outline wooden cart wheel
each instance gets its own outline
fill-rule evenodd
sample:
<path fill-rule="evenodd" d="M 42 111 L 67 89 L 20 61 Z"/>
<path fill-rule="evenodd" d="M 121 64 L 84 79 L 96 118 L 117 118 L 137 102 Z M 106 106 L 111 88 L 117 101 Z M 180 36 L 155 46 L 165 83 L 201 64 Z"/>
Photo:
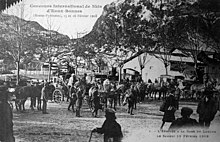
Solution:
<path fill-rule="evenodd" d="M 62 95 L 63 95 L 61 90 L 55 89 L 53 93 L 53 98 L 54 102 L 59 103 L 61 103 L 62 99 Z"/>

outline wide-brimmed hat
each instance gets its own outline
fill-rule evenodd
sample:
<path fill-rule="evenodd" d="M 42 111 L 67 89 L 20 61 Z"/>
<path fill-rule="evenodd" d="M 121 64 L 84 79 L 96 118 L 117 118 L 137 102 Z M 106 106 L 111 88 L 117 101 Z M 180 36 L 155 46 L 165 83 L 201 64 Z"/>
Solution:
<path fill-rule="evenodd" d="M 112 109 L 107 108 L 105 111 L 105 115 L 107 119 L 108 118 L 116 119 L 115 113 L 116 112 Z"/>
<path fill-rule="evenodd" d="M 192 109 L 188 107 L 183 107 L 181 110 L 181 115 L 184 116 L 189 116 L 193 113 L 193 109 Z"/>

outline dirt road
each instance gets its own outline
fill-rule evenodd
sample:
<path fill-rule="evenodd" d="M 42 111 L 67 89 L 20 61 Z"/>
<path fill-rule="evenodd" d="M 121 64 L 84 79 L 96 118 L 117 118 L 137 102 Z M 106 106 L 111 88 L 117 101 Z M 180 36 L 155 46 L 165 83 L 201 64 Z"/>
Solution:
<path fill-rule="evenodd" d="M 68 103 L 65 102 L 60 104 L 54 103 L 48 103 L 48 110 L 49 114 L 43 114 L 39 111 L 35 110 L 34 111 L 30 110 L 28 101 L 26 104 L 27 111 L 23 113 L 18 112 L 15 110 L 13 110 L 14 119 L 13 117 L 14 127 L 14 134 L 16 138 L 16 142 L 81 142 L 88 142 L 91 130 L 96 127 L 101 127 L 101 126 L 105 119 L 104 116 L 104 112 L 100 112 L 98 118 L 92 117 L 91 113 L 87 106 L 84 105 L 81 113 L 82 117 L 75 117 L 75 113 L 67 110 Z M 117 118 L 117 121 L 121 124 L 124 136 L 124 141 L 128 142 L 137 141 L 135 142 L 146 141 L 171 141 L 171 139 L 167 138 L 162 135 L 164 138 L 162 139 L 158 138 L 159 129 L 160 127 L 163 113 L 159 111 L 160 101 L 149 101 L 137 105 L 137 110 L 133 110 L 135 115 L 130 115 L 126 113 L 126 106 L 118 106 L 116 114 Z M 192 116 L 198 120 L 198 116 L 195 111 L 196 109 L 197 103 L 189 102 L 180 102 L 180 108 L 184 106 L 188 106 L 193 108 L 194 112 Z M 218 113 L 210 128 L 220 128 L 220 117 Z M 104 135 L 97 134 L 93 134 L 91 141 L 96 142 L 102 141 Z M 213 136 L 207 136 L 210 138 L 202 138 L 202 140 L 217 139 L 218 135 L 220 138 L 220 131 L 215 131 Z M 166 123 L 163 130 L 168 130 L 170 123 Z M 180 110 L 177 110 L 176 117 L 180 117 Z"/>

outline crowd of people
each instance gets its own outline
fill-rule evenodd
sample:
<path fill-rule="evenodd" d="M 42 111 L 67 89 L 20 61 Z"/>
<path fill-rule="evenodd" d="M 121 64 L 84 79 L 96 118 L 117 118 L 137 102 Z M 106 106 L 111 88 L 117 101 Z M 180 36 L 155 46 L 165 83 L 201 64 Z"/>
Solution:
<path fill-rule="evenodd" d="M 193 109 L 188 107 L 181 107 L 181 117 L 176 119 L 175 116 L 175 112 L 180 108 L 179 103 L 180 97 L 179 93 L 180 91 L 178 87 L 174 85 L 174 89 L 169 91 L 169 95 L 165 98 L 160 108 L 160 111 L 164 112 L 160 129 L 163 129 L 165 123 L 170 122 L 171 124 L 169 128 L 171 130 L 190 128 L 209 128 L 211 123 L 214 119 L 218 109 L 218 103 L 214 97 L 213 90 L 208 87 L 207 86 L 203 93 L 203 96 L 199 102 L 196 111 L 199 117 L 198 120 L 191 118 L 191 116 L 193 113 Z M 69 94 L 68 98 L 70 99 L 69 104 L 67 109 L 69 110 L 72 108 L 73 112 L 75 112 L 76 117 L 81 117 L 81 111 L 83 100 L 88 92 L 87 85 L 87 73 L 81 78 L 77 78 L 75 74 L 72 74 L 68 81 L 67 85 L 70 96 Z M 1 125 L 0 128 L 0 141 L 9 140 L 9 142 L 14 141 L 13 133 L 12 112 L 10 107 L 7 101 L 7 84 L 5 84 L 0 87 L 0 95 L 1 93 L 0 102 L 0 114 L 8 114 L 6 115 L 1 115 L 0 120 Z M 119 141 L 122 139 L 123 135 L 121 131 L 121 126 L 116 122 L 116 118 L 115 114 L 116 110 L 106 108 L 105 113 L 106 119 L 102 127 L 93 129 L 91 133 L 95 132 L 99 133 L 104 134 L 104 141 L 107 141 L 107 139 L 111 138 L 115 141 Z M 134 109 L 136 109 L 136 103 L 144 101 L 146 95 L 144 92 L 144 97 L 139 94 L 139 98 L 137 92 L 141 89 L 136 86 L 142 86 L 140 85 L 142 81 L 136 82 L 130 82 L 127 80 L 123 83 L 124 87 L 122 93 L 124 94 L 123 99 L 123 105 L 127 105 L 127 111 L 130 115 L 134 115 Z M 111 82 L 109 77 L 102 82 L 99 81 L 95 82 L 95 85 L 89 87 L 92 91 L 93 96 L 89 96 L 90 102 L 93 107 L 92 114 L 96 118 L 98 114 L 98 110 L 102 108 L 100 100 L 99 90 L 102 89 L 106 92 L 110 92 L 118 89 L 115 84 Z M 47 114 L 47 104 L 50 93 L 49 88 L 50 82 L 44 82 L 44 85 L 41 91 L 41 99 L 43 103 L 42 112 L 43 114 Z M 76 106 L 76 109 L 73 107 Z"/>
<path fill-rule="evenodd" d="M 178 108 L 178 100 L 174 97 L 174 93 L 171 92 L 167 99 L 165 100 L 161 106 L 160 111 L 164 112 L 164 115 L 163 115 L 161 128 L 162 130 L 165 123 L 166 122 L 171 122 L 170 129 L 174 129 L 191 128 L 189 127 L 196 128 L 209 128 L 212 121 L 213 121 L 218 110 L 218 103 L 219 103 L 214 96 L 214 94 L 213 90 L 210 90 L 210 88 L 206 88 L 203 93 L 203 97 L 201 99 L 198 103 L 196 111 L 197 112 L 199 116 L 198 120 L 190 118 L 191 114 L 193 113 L 193 109 L 188 107 L 182 107 L 181 112 L 181 118 L 175 119 L 175 113 Z"/>

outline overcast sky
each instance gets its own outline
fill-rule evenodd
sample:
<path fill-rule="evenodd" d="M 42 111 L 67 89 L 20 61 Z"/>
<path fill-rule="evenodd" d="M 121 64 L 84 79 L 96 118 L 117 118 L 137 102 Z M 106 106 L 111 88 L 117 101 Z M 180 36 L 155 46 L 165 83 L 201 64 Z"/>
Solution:
<path fill-rule="evenodd" d="M 6 11 L 4 12 L 6 13 L 18 16 L 18 17 L 22 17 L 27 20 L 36 21 L 41 24 L 44 28 L 54 30 L 66 35 L 67 35 L 71 38 L 76 38 L 77 36 L 77 32 L 86 32 L 84 33 L 91 31 L 93 26 L 97 19 L 101 14 L 103 10 L 103 7 L 107 4 L 109 4 L 116 0 L 49 0 L 51 1 L 45 0 L 22 0 L 22 6 L 20 2 Z M 24 8 L 24 13 L 22 16 L 21 12 Z M 80 35 L 83 36 L 83 34 Z"/>

